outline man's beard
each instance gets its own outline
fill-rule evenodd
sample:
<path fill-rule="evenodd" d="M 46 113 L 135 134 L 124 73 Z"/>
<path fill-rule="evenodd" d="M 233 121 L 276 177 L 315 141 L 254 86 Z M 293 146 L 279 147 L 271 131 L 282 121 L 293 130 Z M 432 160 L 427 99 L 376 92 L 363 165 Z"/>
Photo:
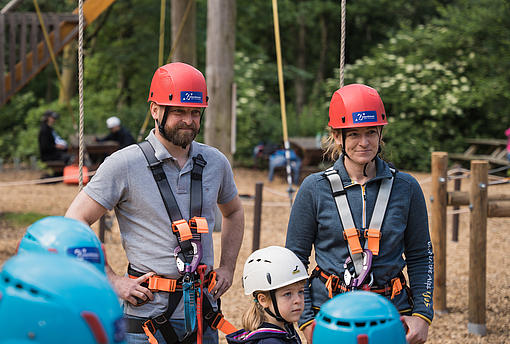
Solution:
<path fill-rule="evenodd" d="M 198 133 L 198 130 L 195 124 L 193 123 L 189 126 L 183 123 L 181 123 L 170 129 L 166 128 L 165 127 L 163 132 L 161 133 L 164 138 L 169 141 L 173 144 L 181 147 L 184 149 L 192 142 Z M 181 131 L 178 129 L 191 129 L 191 131 Z"/>

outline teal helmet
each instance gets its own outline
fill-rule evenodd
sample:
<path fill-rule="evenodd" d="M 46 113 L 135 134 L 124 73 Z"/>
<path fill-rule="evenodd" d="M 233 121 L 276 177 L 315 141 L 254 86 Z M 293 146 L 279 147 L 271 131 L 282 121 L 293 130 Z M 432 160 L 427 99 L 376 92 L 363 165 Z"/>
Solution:
<path fill-rule="evenodd" d="M 19 244 L 18 251 L 19 254 L 26 252 L 52 252 L 76 257 L 79 259 L 90 262 L 99 270 L 104 273 L 105 271 L 105 257 L 101 242 L 91 228 L 85 224 L 77 220 L 60 216 L 50 216 L 37 221 L 27 228 L 26 232 Z"/>
<path fill-rule="evenodd" d="M 333 342 L 347 344 L 383 344 L 387 343 L 398 344 L 406 344 L 404 327 L 400 319 L 400 314 L 390 301 L 383 297 L 372 292 L 362 291 L 354 291 L 341 294 L 324 303 L 315 319 L 315 327 L 313 331 L 313 343 L 316 344 Z"/>
<path fill-rule="evenodd" d="M 0 323 L 2 327 L 0 343 L 35 343 L 39 344 L 62 343 L 87 344 L 107 344 L 125 343 L 125 332 L 122 309 L 116 295 L 105 276 L 90 264 L 62 255 L 35 253 L 27 253 L 12 257 L 4 265 L 0 275 Z"/>

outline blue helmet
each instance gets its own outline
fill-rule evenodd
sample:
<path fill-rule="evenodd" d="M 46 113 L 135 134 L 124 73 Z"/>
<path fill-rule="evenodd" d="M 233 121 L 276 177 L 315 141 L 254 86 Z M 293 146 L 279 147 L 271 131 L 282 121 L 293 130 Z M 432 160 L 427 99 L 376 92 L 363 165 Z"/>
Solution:
<path fill-rule="evenodd" d="M 3 324 L 0 343 L 35 343 L 39 344 L 60 343 L 89 344 L 107 344 L 125 343 L 125 330 L 122 317 L 123 313 L 118 299 L 104 274 L 99 272 L 90 264 L 62 255 L 35 253 L 27 253 L 14 256 L 6 262 L 0 274 L 0 324 Z"/>
<path fill-rule="evenodd" d="M 101 242 L 91 228 L 83 223 L 77 220 L 60 216 L 50 216 L 37 221 L 27 228 L 27 230 L 18 247 L 18 253 L 29 252 L 47 252 L 47 251 L 74 256 L 82 260 L 88 261 L 94 265 L 102 272 L 104 272 L 105 258 Z"/>
<path fill-rule="evenodd" d="M 390 301 L 383 297 L 374 293 L 365 291 L 354 291 L 339 295 L 323 304 L 315 319 L 316 323 L 313 333 L 313 344 L 336 342 L 334 343 L 355 344 L 361 343 L 376 344 L 390 343 L 395 344 L 406 344 L 404 327 L 400 319 L 400 314 Z"/>

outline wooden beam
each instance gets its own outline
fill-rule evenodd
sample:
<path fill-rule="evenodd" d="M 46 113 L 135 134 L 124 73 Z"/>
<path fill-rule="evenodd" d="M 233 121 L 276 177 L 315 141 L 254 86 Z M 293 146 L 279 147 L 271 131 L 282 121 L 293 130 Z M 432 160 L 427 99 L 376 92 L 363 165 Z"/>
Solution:
<path fill-rule="evenodd" d="M 491 217 L 510 217 L 510 201 L 495 201 L 493 202 L 489 202 L 488 207 L 488 216 Z"/>
<path fill-rule="evenodd" d="M 447 192 L 447 201 L 448 199 L 447 205 L 452 206 L 466 206 L 470 204 L 469 192 L 459 191 Z M 510 194 L 489 194 L 488 197 L 489 202 L 496 201 L 510 201 Z"/>

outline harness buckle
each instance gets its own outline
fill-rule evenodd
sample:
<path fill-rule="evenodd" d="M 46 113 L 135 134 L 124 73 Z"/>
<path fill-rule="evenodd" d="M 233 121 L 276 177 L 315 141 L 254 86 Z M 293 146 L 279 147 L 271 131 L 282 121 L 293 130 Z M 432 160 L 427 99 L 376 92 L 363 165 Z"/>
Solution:
<path fill-rule="evenodd" d="M 370 228 L 364 231 L 364 237 L 368 240 L 367 245 L 369 250 L 370 249 L 371 250 L 373 255 L 378 255 L 379 251 L 379 243 L 380 239 L 382 236 L 380 229 L 376 229 Z"/>
<path fill-rule="evenodd" d="M 350 228 L 344 229 L 344 239 L 348 242 L 348 246 L 350 247 L 352 254 L 355 254 L 363 252 L 361 245 L 359 240 L 360 232 L 359 230 L 353 227 L 354 228 Z"/>
<path fill-rule="evenodd" d="M 357 289 L 361 288 L 365 285 L 371 286 L 374 280 L 373 275 L 371 271 L 372 259 L 373 256 L 371 250 L 367 249 L 362 251 L 363 259 L 362 266 L 362 270 L 360 274 L 356 276 L 356 272 L 351 273 L 349 266 L 352 262 L 351 256 L 347 258 L 344 264 L 344 282 L 347 287 L 353 289 Z M 366 283 L 364 283 L 367 277 L 368 275 L 371 279 Z"/>
<path fill-rule="evenodd" d="M 182 220 L 173 221 L 172 224 L 172 230 L 174 233 L 178 233 L 181 241 L 184 241 L 192 239 L 192 235 L 191 230 L 189 226 L 188 221 L 181 219 Z"/>
<path fill-rule="evenodd" d="M 192 229 L 196 230 L 197 233 L 208 233 L 209 229 L 208 228 L 208 224 L 206 218 L 202 217 L 195 216 L 189 220 L 189 227 Z"/>
<path fill-rule="evenodd" d="M 176 246 L 174 250 L 174 254 L 176 261 L 177 267 L 180 274 L 193 273 L 197 268 L 202 258 L 202 246 L 200 241 L 196 240 L 190 240 L 191 245 L 193 249 L 193 253 L 191 263 L 188 263 L 184 255 L 180 246 Z"/>

